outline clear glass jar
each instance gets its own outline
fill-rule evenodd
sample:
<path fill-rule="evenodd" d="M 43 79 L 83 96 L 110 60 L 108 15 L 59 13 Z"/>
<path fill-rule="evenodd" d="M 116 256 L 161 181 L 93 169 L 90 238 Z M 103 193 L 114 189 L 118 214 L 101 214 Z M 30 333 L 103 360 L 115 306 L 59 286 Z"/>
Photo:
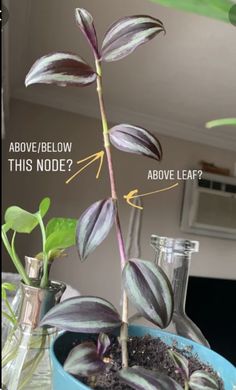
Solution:
<path fill-rule="evenodd" d="M 41 279 L 43 272 L 43 261 L 36 258 L 25 256 L 25 270 L 28 276 L 32 281 L 36 281 Z M 11 299 L 10 304 L 11 308 L 14 313 L 16 317 L 18 317 L 20 308 L 21 300 L 22 289 L 21 289 L 19 284 L 20 282 L 20 276 L 16 274 L 12 274 L 11 276 L 12 278 L 13 276 L 16 281 L 17 288 L 13 299 Z M 2 340 L 2 345 L 4 345 L 6 340 L 9 333 L 12 329 L 12 323 L 3 318 L 2 323 L 2 332 L 1 336 Z"/>
<path fill-rule="evenodd" d="M 21 299 L 19 311 L 18 323 L 9 333 L 2 352 L 2 381 L 4 386 L 9 390 L 35 390 L 39 389 L 48 390 L 52 390 L 51 366 L 49 352 L 50 345 L 57 333 L 55 328 L 38 327 L 40 321 L 47 312 L 60 301 L 62 295 L 66 287 L 63 283 L 51 282 L 49 288 L 45 289 L 35 286 L 27 286 L 21 282 Z"/>
<path fill-rule="evenodd" d="M 156 235 L 151 235 L 151 245 L 155 251 L 155 261 L 164 271 L 167 275 L 172 285 L 174 294 L 174 311 L 172 321 L 166 330 L 168 331 L 190 339 L 203 345 L 209 347 L 209 343 L 205 338 L 201 331 L 197 326 L 185 313 L 185 307 L 190 265 L 192 253 L 195 253 L 199 251 L 199 245 L 198 241 L 193 241 L 182 239 L 177 239 L 166 237 L 160 237 Z"/>

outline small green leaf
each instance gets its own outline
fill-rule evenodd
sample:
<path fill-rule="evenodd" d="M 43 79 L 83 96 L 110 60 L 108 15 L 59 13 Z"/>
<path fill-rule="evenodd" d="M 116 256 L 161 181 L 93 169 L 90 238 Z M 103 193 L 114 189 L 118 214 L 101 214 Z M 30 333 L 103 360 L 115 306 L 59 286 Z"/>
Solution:
<path fill-rule="evenodd" d="M 214 19 L 218 19 L 229 23 L 229 12 L 234 3 L 232 0 L 177 0 L 179 1 L 173 0 L 151 0 L 152 2 L 160 4 L 164 6 L 191 12 L 209 17 Z"/>
<path fill-rule="evenodd" d="M 62 231 L 55 232 L 50 235 L 47 239 L 46 241 L 45 248 L 46 253 L 48 253 L 51 251 L 55 252 L 56 250 L 68 248 L 69 247 L 75 245 L 75 232 L 68 232 L 68 230 L 60 230 Z"/>
<path fill-rule="evenodd" d="M 32 214 L 17 206 L 11 206 L 6 210 L 5 217 L 5 221 L 8 227 L 18 233 L 31 233 L 33 230 L 38 224 L 38 220 L 35 214 Z"/>
<path fill-rule="evenodd" d="M 47 198 L 44 198 L 41 202 L 39 206 L 39 211 L 42 218 L 45 216 L 49 209 L 51 203 L 50 198 L 46 197 Z"/>
<path fill-rule="evenodd" d="M 63 230 L 68 230 L 68 232 L 74 231 L 75 233 L 76 229 L 77 221 L 76 219 L 68 218 L 52 218 L 48 223 L 46 227 L 46 237 L 48 238 L 52 233 L 57 232 Z"/>
<path fill-rule="evenodd" d="M 50 253 L 50 259 L 54 256 L 58 250 L 62 250 L 69 247 L 75 245 L 76 241 L 76 229 L 77 221 L 76 219 L 62 218 L 53 218 L 48 222 L 46 229 L 46 235 L 47 239 L 46 240 L 45 249 L 48 254 Z"/>
<path fill-rule="evenodd" d="M 89 376 L 96 375 L 101 372 L 105 369 L 105 364 L 100 357 L 97 352 L 95 343 L 89 342 L 85 342 L 78 345 L 71 350 L 64 364 L 64 370 L 69 373 L 73 375 L 78 375 L 87 377 Z"/>
<path fill-rule="evenodd" d="M 220 388 L 219 384 L 216 378 L 210 373 L 202 370 L 198 370 L 194 372 L 193 372 L 190 378 L 189 385 L 190 389 L 193 390 L 219 390 Z"/>

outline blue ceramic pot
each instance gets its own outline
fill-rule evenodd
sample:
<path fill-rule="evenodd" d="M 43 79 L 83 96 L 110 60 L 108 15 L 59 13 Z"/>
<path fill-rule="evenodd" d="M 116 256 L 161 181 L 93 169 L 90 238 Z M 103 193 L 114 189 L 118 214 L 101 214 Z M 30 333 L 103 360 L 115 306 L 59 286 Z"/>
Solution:
<path fill-rule="evenodd" d="M 178 336 L 152 328 L 141 326 L 129 326 L 129 336 L 139 336 L 141 337 L 148 334 L 155 338 L 160 337 L 165 344 L 172 345 L 173 341 L 177 341 L 179 349 L 191 346 L 193 349 L 193 353 L 196 353 L 201 361 L 210 365 L 217 372 L 224 382 L 225 390 L 235 390 L 233 386 L 236 386 L 236 368 L 224 358 L 219 355 L 215 352 L 203 346 L 182 337 Z M 72 376 L 64 371 L 63 367 L 60 362 L 63 358 L 67 356 L 72 347 L 73 342 L 77 340 L 83 340 L 86 336 L 82 334 L 73 333 L 69 332 L 65 332 L 56 339 L 51 349 L 51 355 L 53 366 L 53 390 L 89 390 L 90 388 L 77 380 Z"/>

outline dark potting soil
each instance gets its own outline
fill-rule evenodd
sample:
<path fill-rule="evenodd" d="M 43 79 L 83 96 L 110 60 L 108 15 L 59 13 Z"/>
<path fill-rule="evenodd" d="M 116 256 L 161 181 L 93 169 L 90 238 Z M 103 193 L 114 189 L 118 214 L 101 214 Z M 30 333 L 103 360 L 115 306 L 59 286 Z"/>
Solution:
<path fill-rule="evenodd" d="M 183 380 L 175 367 L 171 358 L 167 352 L 170 347 L 163 343 L 161 339 L 152 337 L 148 335 L 143 337 L 130 337 L 128 342 L 129 360 L 129 366 L 131 367 L 137 365 L 152 370 L 157 370 L 166 374 L 175 380 L 181 385 L 184 386 Z M 80 380 L 91 388 L 98 390 L 103 390 L 107 389 L 112 390 L 128 390 L 133 389 L 129 386 L 121 383 L 117 374 L 117 373 L 121 368 L 121 348 L 117 338 L 113 336 L 111 338 L 111 345 L 105 356 L 106 357 L 107 365 L 106 371 L 96 377 L 96 382 L 92 383 L 86 378 L 77 378 Z M 219 385 L 219 390 L 224 390 L 224 385 L 217 375 L 210 366 L 204 364 L 199 360 L 197 355 L 194 355 L 191 351 L 192 348 L 183 350 L 184 349 L 178 349 L 178 345 L 176 344 L 171 347 L 176 351 L 187 357 L 189 361 L 189 368 L 190 374 L 197 370 L 204 370 L 213 374 L 218 379 Z"/>

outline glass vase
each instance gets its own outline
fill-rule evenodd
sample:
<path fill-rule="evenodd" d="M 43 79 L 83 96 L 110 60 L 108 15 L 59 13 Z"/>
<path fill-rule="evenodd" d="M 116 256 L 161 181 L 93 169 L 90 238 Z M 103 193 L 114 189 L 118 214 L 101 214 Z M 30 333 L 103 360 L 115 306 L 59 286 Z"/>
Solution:
<path fill-rule="evenodd" d="M 50 282 L 50 286 L 45 290 L 37 286 L 37 282 L 35 280 L 35 286 L 29 286 L 21 283 L 20 287 L 21 291 L 21 300 L 19 310 L 18 323 L 9 333 L 2 352 L 2 383 L 5 388 L 9 390 L 35 390 L 39 389 L 48 390 L 52 390 L 51 369 L 51 365 L 49 353 L 49 348 L 52 341 L 57 336 L 57 329 L 38 326 L 44 315 L 54 306 L 59 302 L 66 287 L 64 284 L 57 282 Z"/>
<path fill-rule="evenodd" d="M 205 346 L 209 347 L 209 343 L 205 338 L 198 326 L 186 315 L 185 308 L 187 290 L 192 253 L 195 253 L 199 251 L 199 244 L 197 241 L 193 241 L 182 239 L 177 239 L 166 237 L 160 237 L 156 235 L 151 235 L 151 245 L 155 251 L 155 261 L 164 271 L 167 275 L 172 285 L 174 294 L 174 309 L 172 321 L 166 330 L 170 332 L 190 339 Z"/>
<path fill-rule="evenodd" d="M 34 281 L 40 280 L 42 276 L 43 272 L 43 261 L 36 258 L 25 256 L 25 269 L 26 273 L 31 280 Z M 17 281 L 17 288 L 13 299 L 9 302 L 12 310 L 14 313 L 17 318 L 18 318 L 21 301 L 21 296 L 22 290 L 19 285 L 20 280 L 20 276 L 17 274 L 12 274 Z M 12 323 L 3 318 L 2 321 L 2 345 L 4 345 L 8 335 L 12 328 Z M 19 279 L 16 279 L 17 275 Z M 8 281 L 11 282 L 11 280 Z"/>

